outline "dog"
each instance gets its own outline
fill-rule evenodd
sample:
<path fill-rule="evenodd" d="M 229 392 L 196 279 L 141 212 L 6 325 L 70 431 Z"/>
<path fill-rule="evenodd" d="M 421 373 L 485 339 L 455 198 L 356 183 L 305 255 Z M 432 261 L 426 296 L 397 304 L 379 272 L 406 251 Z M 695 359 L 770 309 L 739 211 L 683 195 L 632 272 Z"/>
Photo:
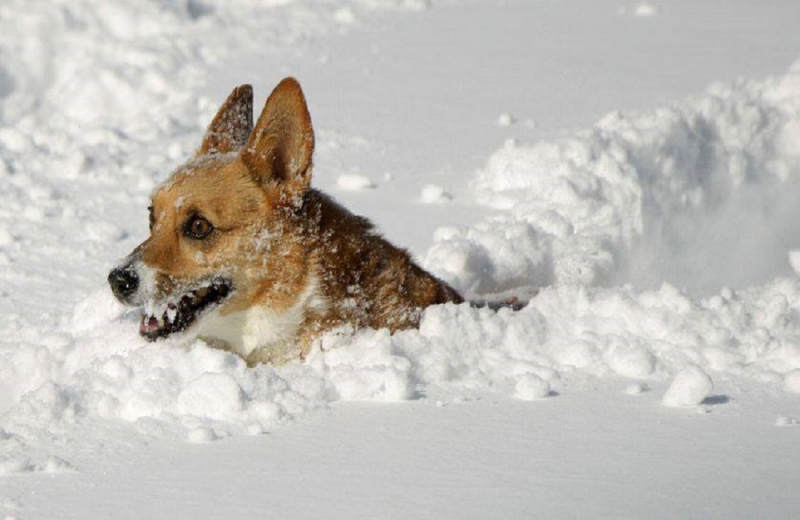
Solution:
<path fill-rule="evenodd" d="M 432 305 L 464 301 L 457 291 L 417 265 L 405 250 L 396 247 L 380 236 L 368 219 L 354 215 L 325 194 L 311 187 L 312 161 L 315 138 L 306 101 L 298 81 L 286 77 L 271 93 L 254 127 L 252 86 L 236 87 L 214 117 L 196 154 L 153 192 L 150 210 L 150 236 L 107 276 L 113 295 L 123 304 L 143 308 L 139 331 L 144 338 L 152 341 L 179 333 L 187 334 L 240 355 L 251 366 L 261 363 L 279 364 L 304 357 L 322 334 L 340 328 L 387 328 L 392 332 L 418 326 L 423 309 Z"/>

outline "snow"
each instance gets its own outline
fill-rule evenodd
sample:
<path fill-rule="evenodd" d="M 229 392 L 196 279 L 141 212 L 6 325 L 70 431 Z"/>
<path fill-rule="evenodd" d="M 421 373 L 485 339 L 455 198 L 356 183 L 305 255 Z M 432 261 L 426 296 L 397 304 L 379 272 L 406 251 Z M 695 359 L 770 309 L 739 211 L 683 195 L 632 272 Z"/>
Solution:
<path fill-rule="evenodd" d="M 452 195 L 446 191 L 443 187 L 435 184 L 429 183 L 422 186 L 420 198 L 421 202 L 429 204 L 442 203 L 452 200 Z"/>
<path fill-rule="evenodd" d="M 540 285 L 580 283 L 605 285 L 629 282 L 648 287 L 667 279 L 705 296 L 727 285 L 744 286 L 789 273 L 785 246 L 800 240 L 798 228 L 792 224 L 800 219 L 795 199 L 800 160 L 793 137 L 800 121 L 798 94 L 800 67 L 783 76 L 762 83 L 750 82 L 711 86 L 705 95 L 678 105 L 660 108 L 632 116 L 612 112 L 590 129 L 556 142 L 544 142 L 522 146 L 510 141 L 492 155 L 475 179 L 472 191 L 478 203 L 502 212 L 488 224 L 454 233 L 438 240 L 426 263 L 435 272 L 441 263 L 458 269 L 439 270 L 443 277 L 459 280 L 456 287 L 468 293 L 482 290 L 471 286 L 470 280 L 486 271 L 493 272 L 512 262 L 527 266 L 527 273 L 516 266 L 513 270 Z M 492 228 L 520 229 L 523 240 L 515 233 L 499 239 Z M 468 258 L 448 262 L 446 257 L 465 255 L 465 242 L 469 242 Z M 759 258 L 731 262 L 730 258 L 747 258 L 753 250 L 759 251 Z M 749 238 L 738 242 L 731 234 Z"/>
<path fill-rule="evenodd" d="M 714 5 L 593 2 L 562 3 L 425 1 L 131 2 L 57 1 L 39 5 L 13 0 L 0 5 L 0 331 L 0 514 L 13 518 L 320 516 L 343 518 L 426 516 L 441 518 L 504 517 L 793 518 L 800 514 L 796 418 L 800 391 L 800 284 L 796 270 L 800 233 L 800 68 L 795 3 Z M 520 312 L 445 305 L 426 310 L 419 331 L 335 331 L 303 363 L 248 368 L 239 357 L 186 337 L 146 344 L 138 335 L 138 315 L 115 302 L 104 282 L 108 269 L 146 236 L 148 194 L 198 146 L 203 128 L 233 84 L 254 83 L 260 104 L 271 86 L 288 73 L 301 78 L 318 135 L 314 183 L 375 222 L 388 239 L 411 250 L 423 265 L 471 297 L 531 300 Z"/>
<path fill-rule="evenodd" d="M 800 274 L 800 251 L 789 251 L 789 262 L 791 266 L 795 273 Z"/>
<path fill-rule="evenodd" d="M 365 176 L 356 174 L 342 174 L 337 179 L 337 186 L 343 190 L 356 191 L 374 188 L 375 186 L 371 179 Z"/>
<path fill-rule="evenodd" d="M 643 2 L 636 5 L 634 9 L 633 14 L 638 17 L 650 17 L 655 16 L 659 14 L 659 8 L 652 4 L 645 2 Z"/>
<path fill-rule="evenodd" d="M 784 385 L 787 391 L 795 393 L 800 393 L 800 370 L 793 370 L 785 375 L 784 380 Z"/>
<path fill-rule="evenodd" d="M 517 377 L 514 396 L 519 399 L 529 401 L 543 398 L 549 396 L 551 391 L 549 383 L 533 373 L 520 373 Z"/>
<path fill-rule="evenodd" d="M 633 383 L 628 385 L 625 390 L 625 394 L 633 396 L 639 395 L 649 390 L 645 383 Z"/>
<path fill-rule="evenodd" d="M 506 127 L 510 126 L 516 122 L 516 120 L 513 115 L 508 112 L 502 112 L 498 118 L 497 123 L 498 125 Z"/>
<path fill-rule="evenodd" d="M 707 373 L 701 368 L 695 365 L 690 365 L 678 372 L 665 394 L 662 401 L 665 406 L 672 407 L 684 407 L 700 405 L 710 394 L 713 389 L 713 382 Z"/>

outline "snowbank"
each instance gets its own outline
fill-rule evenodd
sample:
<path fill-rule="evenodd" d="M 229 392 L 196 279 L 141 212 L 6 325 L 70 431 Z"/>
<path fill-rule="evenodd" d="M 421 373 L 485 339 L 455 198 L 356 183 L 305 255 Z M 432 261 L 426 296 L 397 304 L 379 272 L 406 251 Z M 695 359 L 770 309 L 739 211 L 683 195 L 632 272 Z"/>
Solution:
<path fill-rule="evenodd" d="M 560 141 L 521 145 L 511 141 L 494 153 L 472 183 L 475 202 L 496 210 L 498 215 L 475 227 L 439 229 L 425 265 L 468 294 L 499 293 L 525 285 L 580 284 L 608 286 L 628 282 L 644 287 L 656 287 L 665 281 L 687 288 L 695 295 L 711 295 L 726 286 L 742 287 L 791 273 L 787 259 L 788 249 L 800 243 L 800 208 L 795 197 L 800 187 L 800 63 L 784 76 L 761 82 L 740 82 L 730 85 L 714 85 L 698 98 L 636 115 L 609 114 L 592 128 Z"/>
<path fill-rule="evenodd" d="M 266 365 L 249 370 L 239 357 L 196 342 L 187 345 L 175 340 L 143 345 L 136 335 L 136 316 L 125 314 L 106 291 L 99 291 L 78 308 L 70 334 L 42 346 L 23 346 L 4 355 L 1 380 L 17 394 L 0 430 L 2 467 L 14 471 L 47 468 L 51 457 L 64 458 L 66 454 L 45 452 L 31 460 L 32 447 L 40 436 L 59 438 L 80 425 L 124 421 L 141 436 L 178 436 L 198 443 L 237 434 L 257 434 L 340 400 L 396 401 L 431 396 L 457 400 L 490 392 L 532 401 L 564 392 L 579 381 L 595 377 L 667 382 L 679 374 L 663 401 L 670 406 L 697 406 L 711 393 L 711 379 L 742 377 L 794 392 L 800 356 L 796 339 L 800 333 L 800 280 L 782 280 L 741 292 L 726 291 L 708 299 L 694 302 L 671 286 L 644 292 L 568 286 L 546 288 L 522 311 L 475 309 L 466 304 L 433 307 L 425 313 L 420 329 L 390 335 L 384 330 L 328 336 L 305 363 L 274 368 Z M 98 320 L 97 308 L 112 309 Z"/>

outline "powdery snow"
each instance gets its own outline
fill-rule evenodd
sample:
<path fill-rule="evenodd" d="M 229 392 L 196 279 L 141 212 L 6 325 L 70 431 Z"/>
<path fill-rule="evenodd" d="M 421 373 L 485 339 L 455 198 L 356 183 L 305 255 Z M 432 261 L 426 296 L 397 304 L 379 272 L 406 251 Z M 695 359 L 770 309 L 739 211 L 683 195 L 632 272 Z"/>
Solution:
<path fill-rule="evenodd" d="M 112 474 L 109 496 L 135 513 L 160 505 L 131 502 L 133 495 L 208 492 L 192 509 L 207 516 L 218 502 L 216 472 L 188 474 L 189 461 L 226 471 L 240 506 L 264 493 L 298 505 L 310 482 L 324 492 L 317 514 L 347 495 L 337 483 L 344 472 L 366 480 L 372 500 L 382 491 L 377 471 L 409 459 L 419 464 L 387 481 L 408 504 L 462 518 L 499 497 L 502 516 L 566 516 L 561 489 L 587 489 L 582 516 L 599 516 L 624 502 L 641 517 L 686 516 L 709 495 L 723 518 L 742 511 L 789 518 L 799 511 L 795 452 L 800 382 L 800 284 L 796 271 L 800 238 L 800 64 L 772 78 L 714 84 L 698 96 L 636 113 L 612 112 L 587 129 L 531 141 L 524 138 L 532 124 L 514 124 L 512 113 L 543 116 L 504 99 L 475 120 L 509 140 L 485 156 L 478 171 L 409 179 L 397 164 L 385 165 L 386 143 L 318 126 L 318 155 L 329 170 L 321 180 L 347 193 L 371 187 L 370 196 L 402 199 L 430 220 L 415 233 L 429 248 L 421 263 L 471 297 L 531 300 L 520 312 L 445 305 L 426 310 L 420 328 L 391 335 L 386 330 L 342 331 L 325 337 L 304 363 L 249 369 L 239 357 L 184 337 L 147 344 L 137 334 L 138 314 L 120 306 L 102 284 L 109 265 L 146 236 L 148 194 L 171 169 L 191 154 L 220 99 L 209 94 L 210 70 L 223 70 L 225 85 L 253 80 L 240 74 L 237 49 L 262 48 L 268 67 L 291 55 L 322 69 L 345 58 L 308 43 L 361 30 L 378 17 L 453 8 L 418 0 L 214 2 L 136 2 L 56 1 L 38 5 L 12 0 L 0 6 L 0 274 L 0 414 L 0 512 L 12 518 L 54 512 L 84 517 L 96 486 Z M 629 8 L 642 26 L 654 26 L 680 7 L 640 3 Z M 385 182 L 376 186 L 357 159 L 368 154 L 380 158 Z M 649 478 L 690 498 L 653 508 L 661 490 Z M 456 479 L 448 492 L 423 500 L 444 471 Z M 758 479 L 735 458 L 744 450 L 760 463 Z M 260 86 L 286 72 L 283 65 L 255 73 Z M 362 96 L 369 97 L 369 68 L 356 62 Z M 442 153 L 436 142 L 428 150 L 403 149 L 410 160 Z M 61 505 L 75 481 L 87 485 L 75 504 Z M 391 120 L 392 127 L 426 128 L 426 119 Z M 152 479 L 154 468 L 174 476 L 175 489 Z M 499 491 L 475 475 L 509 479 Z M 329 437 L 323 417 L 347 423 Z M 402 227 L 416 215 L 386 211 Z M 609 4 L 605 29 L 621 19 Z M 615 457 L 596 457 L 596 441 Z M 716 488 L 703 486 L 723 466 Z M 626 497 L 618 482 L 638 490 Z M 308 455 L 311 465 L 291 469 Z M 456 140 L 458 127 L 440 140 Z M 104 467 L 116 456 L 128 462 Z M 292 437 L 311 428 L 310 439 Z M 691 449 L 699 438 L 706 452 Z"/>
<path fill-rule="evenodd" d="M 15 393 L 16 406 L 7 412 L 2 432 L 16 442 L 2 444 L 6 467 L 33 470 L 43 466 L 38 459 L 24 466 L 12 462 L 30 458 L 32 434 L 58 436 L 62 425 L 112 419 L 124 420 L 143 435 L 153 435 L 153 427 L 193 441 L 264 432 L 339 400 L 399 401 L 426 395 L 468 396 L 491 391 L 529 401 L 565 391 L 588 377 L 618 377 L 666 382 L 678 374 L 663 403 L 671 407 L 698 404 L 711 392 L 695 364 L 722 378 L 744 378 L 791 390 L 800 361 L 800 351 L 795 340 L 800 331 L 800 280 L 784 280 L 760 287 L 694 302 L 669 285 L 652 292 L 567 286 L 544 288 L 522 311 L 475 309 L 466 304 L 437 306 L 426 310 L 420 328 L 391 335 L 386 330 L 329 335 L 303 365 L 248 369 L 238 356 L 211 349 L 197 340 L 183 346 L 180 338 L 146 345 L 136 336 L 136 313 L 125 312 L 104 289 L 80 304 L 70 329 L 44 349 L 21 348 L 7 354 L 3 380 Z M 98 317 L 97 309 L 111 309 Z M 61 454 L 43 453 L 44 458 Z"/>
<path fill-rule="evenodd" d="M 790 275 L 786 246 L 800 242 L 800 207 L 795 203 L 800 176 L 800 65 L 785 75 L 765 81 L 712 85 L 703 97 L 633 115 L 610 113 L 592 128 L 560 141 L 521 145 L 511 140 L 491 156 L 474 181 L 472 190 L 478 203 L 498 211 L 496 216 L 477 226 L 436 232 L 436 243 L 426 256 L 426 265 L 469 295 L 502 291 L 528 283 L 538 285 L 569 284 L 609 285 L 630 282 L 649 287 L 668 279 L 700 295 L 712 294 L 726 285 L 743 287 L 779 275 Z"/>

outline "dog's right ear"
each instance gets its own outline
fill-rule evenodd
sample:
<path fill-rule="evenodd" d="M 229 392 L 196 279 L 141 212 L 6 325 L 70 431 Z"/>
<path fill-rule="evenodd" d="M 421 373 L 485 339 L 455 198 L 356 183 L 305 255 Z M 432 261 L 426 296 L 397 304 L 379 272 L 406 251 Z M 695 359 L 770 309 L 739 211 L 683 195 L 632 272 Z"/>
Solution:
<path fill-rule="evenodd" d="M 248 168 L 253 179 L 261 186 L 276 186 L 287 200 L 297 201 L 310 186 L 312 157 L 314 146 L 314 134 L 306 101 L 299 83 L 293 78 L 285 78 L 275 88 L 269 97 L 247 143 L 240 152 L 242 160 Z"/>
<path fill-rule="evenodd" d="M 201 146 L 195 155 L 223 154 L 239 150 L 247 142 L 253 127 L 253 93 L 251 85 L 242 85 L 235 88 L 220 108 L 208 128 Z"/>

